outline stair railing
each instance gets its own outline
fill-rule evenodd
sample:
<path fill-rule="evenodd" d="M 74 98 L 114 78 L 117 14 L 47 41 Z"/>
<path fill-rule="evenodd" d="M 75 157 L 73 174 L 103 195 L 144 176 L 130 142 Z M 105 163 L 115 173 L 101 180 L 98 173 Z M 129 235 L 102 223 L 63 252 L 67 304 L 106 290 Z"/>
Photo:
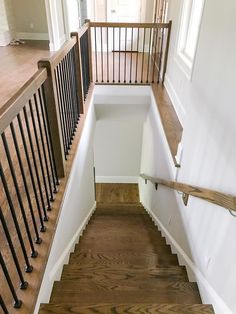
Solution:
<path fill-rule="evenodd" d="M 231 195 L 208 189 L 196 186 L 190 185 L 184 183 L 180 183 L 175 181 L 171 181 L 159 178 L 152 177 L 145 174 L 141 174 L 140 177 L 144 179 L 146 184 L 148 180 L 149 181 L 152 182 L 155 186 L 156 189 L 158 189 L 158 185 L 162 185 L 174 190 L 178 191 L 183 193 L 183 200 L 185 205 L 187 206 L 189 197 L 190 195 L 196 197 L 225 208 L 231 211 L 236 211 L 236 196 Z"/>
<path fill-rule="evenodd" d="M 13 97 L 0 109 L 0 226 L 0 243 L 1 247 L 0 258 L 0 263 L 2 270 L 0 274 L 0 306 L 6 314 L 13 299 L 15 308 L 21 308 L 22 302 L 18 296 L 22 295 L 19 289 L 28 289 L 28 283 L 26 279 L 29 273 L 34 273 L 34 261 L 38 256 L 37 246 L 44 246 L 44 234 L 47 230 L 47 224 L 59 184 L 59 178 L 65 178 L 65 165 L 79 121 L 80 116 L 84 111 L 84 103 L 91 82 L 90 59 L 83 55 L 88 53 L 89 45 L 89 28 L 87 27 L 82 34 L 76 34 L 57 52 L 47 59 L 39 60 L 38 65 L 39 69 Z M 42 272 L 45 265 L 44 261 L 40 267 Z"/>

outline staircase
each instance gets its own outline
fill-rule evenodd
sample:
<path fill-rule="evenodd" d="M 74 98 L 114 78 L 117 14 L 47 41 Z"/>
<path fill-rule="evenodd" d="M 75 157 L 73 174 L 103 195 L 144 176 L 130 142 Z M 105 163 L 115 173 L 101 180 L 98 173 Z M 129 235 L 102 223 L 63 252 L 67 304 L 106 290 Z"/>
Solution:
<path fill-rule="evenodd" d="M 67 313 L 157 313 L 167 314 L 174 313 L 184 314 L 199 313 L 203 314 L 214 313 L 212 306 L 202 304 L 196 283 L 189 283 L 185 268 L 178 265 L 177 256 L 171 253 L 170 247 L 166 245 L 165 241 L 140 203 L 109 203 L 106 199 L 106 203 L 98 203 L 97 208 L 79 243 L 71 255 L 69 264 L 64 266 L 60 282 L 55 282 L 49 304 L 41 304 L 40 314 L 58 313 L 62 314 Z M 114 188 L 113 193 L 119 193 Z"/>

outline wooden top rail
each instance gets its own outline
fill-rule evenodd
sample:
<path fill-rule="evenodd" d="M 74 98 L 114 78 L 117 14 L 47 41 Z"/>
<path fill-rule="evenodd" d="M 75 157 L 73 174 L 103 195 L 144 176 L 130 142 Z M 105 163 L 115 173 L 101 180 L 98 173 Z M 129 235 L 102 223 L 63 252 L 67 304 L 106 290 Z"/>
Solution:
<path fill-rule="evenodd" d="M 47 78 L 47 71 L 45 68 L 37 71 L 19 90 L 0 110 L 0 133 L 1 135 L 17 115 L 31 98 L 34 94 L 46 80 Z"/>
<path fill-rule="evenodd" d="M 141 173 L 140 177 L 153 183 L 154 184 L 158 184 L 163 185 L 167 187 L 184 193 L 184 194 L 193 196 L 205 200 L 209 202 L 223 207 L 230 210 L 236 211 L 236 196 L 231 195 L 208 189 L 190 185 L 173 181 L 166 180 L 158 178 L 155 178 Z"/>
<path fill-rule="evenodd" d="M 51 67 L 54 69 L 68 53 L 75 45 L 77 41 L 76 37 L 75 36 L 73 37 L 67 41 L 65 43 L 58 51 L 54 53 L 52 57 L 48 58 L 44 58 L 40 60 L 40 63 L 50 62 Z"/>
<path fill-rule="evenodd" d="M 89 23 L 90 27 L 114 27 L 120 28 L 118 27 L 125 28 L 169 28 L 171 24 L 167 23 L 128 23 L 110 22 L 91 22 Z"/>
<path fill-rule="evenodd" d="M 86 32 L 89 28 L 91 23 L 89 22 L 86 23 L 77 31 L 79 39 L 80 38 L 85 34 L 83 33 L 87 33 Z"/>

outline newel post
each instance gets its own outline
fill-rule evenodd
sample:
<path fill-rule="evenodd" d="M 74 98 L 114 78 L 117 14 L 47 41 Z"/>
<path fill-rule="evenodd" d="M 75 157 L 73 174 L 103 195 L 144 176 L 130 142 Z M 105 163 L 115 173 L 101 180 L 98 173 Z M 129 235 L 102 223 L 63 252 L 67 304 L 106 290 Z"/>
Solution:
<path fill-rule="evenodd" d="M 167 38 L 166 43 L 165 55 L 164 60 L 164 64 L 163 73 L 162 84 L 164 84 L 164 80 L 166 72 L 167 67 L 168 55 L 169 51 L 170 39 L 172 24 L 172 21 L 169 21 L 168 30 Z"/>
<path fill-rule="evenodd" d="M 71 37 L 76 37 L 76 43 L 77 41 L 75 52 L 75 58 L 77 73 L 77 88 L 79 103 L 79 108 L 80 114 L 83 114 L 84 112 L 84 99 L 83 80 L 82 65 L 81 54 L 81 50 L 79 34 L 76 32 L 72 32 L 71 35 Z"/>
<path fill-rule="evenodd" d="M 47 59 L 38 61 L 38 68 L 47 68 L 48 77 L 44 84 L 45 104 L 46 109 L 48 118 L 49 126 L 49 131 L 51 135 L 52 143 L 52 147 L 55 157 L 55 162 L 57 171 L 59 178 L 65 177 L 65 163 L 62 133 L 60 119 L 59 106 L 57 97 L 56 82 L 54 73 L 52 69 L 53 69 L 51 62 Z"/>
<path fill-rule="evenodd" d="M 89 71 L 90 79 L 90 83 L 93 82 L 93 74 L 92 57 L 92 43 L 91 30 L 90 21 L 91 20 L 87 19 L 85 21 L 88 25 L 88 43 L 89 59 Z"/>

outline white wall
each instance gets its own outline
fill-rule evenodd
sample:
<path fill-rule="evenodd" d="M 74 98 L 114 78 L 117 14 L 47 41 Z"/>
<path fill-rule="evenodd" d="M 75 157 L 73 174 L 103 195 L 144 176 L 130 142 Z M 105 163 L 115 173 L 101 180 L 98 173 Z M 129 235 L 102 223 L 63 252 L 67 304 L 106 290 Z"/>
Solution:
<path fill-rule="evenodd" d="M 0 46 L 5 46 L 9 44 L 14 34 L 14 21 L 12 5 L 11 0 L 0 0 Z"/>
<path fill-rule="evenodd" d="M 96 175 L 97 182 L 121 182 L 125 183 L 138 182 L 140 167 L 140 163 L 142 143 L 142 137 L 143 123 L 146 116 L 150 101 L 150 87 L 136 87 L 114 86 L 104 87 L 100 86 L 96 86 L 94 100 L 97 120 L 96 125 L 94 148 Z"/>
<path fill-rule="evenodd" d="M 95 117 L 94 108 L 91 104 L 85 123 L 80 142 L 77 151 L 69 179 L 62 204 L 60 218 L 58 222 L 56 231 L 49 258 L 47 264 L 43 279 L 34 313 L 37 314 L 39 309 L 40 303 L 48 302 L 50 297 L 53 282 L 60 279 L 63 264 L 68 263 L 69 254 L 74 248 L 75 243 L 78 242 L 79 237 L 95 207 L 94 179 L 93 166 L 93 143 L 95 124 Z"/>
<path fill-rule="evenodd" d="M 236 27 L 236 1 L 228 0 L 223 5 L 221 1 L 209 0 L 205 1 L 205 5 L 195 61 L 191 80 L 190 81 L 180 66 L 176 57 L 177 43 L 182 1 L 169 0 L 169 18 L 173 20 L 173 24 L 170 47 L 170 52 L 165 84 L 176 108 L 184 127 L 182 143 L 183 151 L 181 166 L 178 175 L 178 181 L 208 188 L 235 195 L 236 152 L 235 139 L 236 134 L 235 119 L 236 112 L 235 105 L 235 77 L 236 61 L 235 57 L 236 45 L 234 31 Z M 236 301 L 235 297 L 236 285 L 236 253 L 233 240 L 236 236 L 236 218 L 232 217 L 225 209 L 191 197 L 188 206 L 184 207 L 181 203 L 181 196 L 161 187 L 159 191 L 154 193 L 152 186 L 145 186 L 141 183 L 144 204 L 152 210 L 171 240 L 175 240 L 181 256 L 185 258 L 185 263 L 191 266 L 197 277 L 203 301 L 214 305 L 216 313 L 236 313 Z M 142 170 L 148 172 L 149 175 L 158 175 L 164 178 L 174 177 L 174 172 L 169 170 L 170 166 L 161 167 L 167 153 L 164 145 L 157 141 L 154 146 L 164 155 L 161 162 L 153 160 L 152 154 L 143 156 Z M 158 132 L 151 125 L 151 121 L 146 121 L 146 142 L 153 132 L 157 137 Z"/>

